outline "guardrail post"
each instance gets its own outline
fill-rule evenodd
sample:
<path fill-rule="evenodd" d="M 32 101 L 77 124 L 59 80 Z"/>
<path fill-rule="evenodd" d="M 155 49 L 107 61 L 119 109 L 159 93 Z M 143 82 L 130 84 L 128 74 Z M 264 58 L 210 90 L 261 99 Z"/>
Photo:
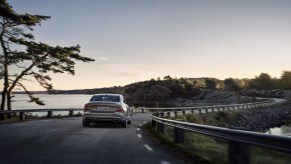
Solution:
<path fill-rule="evenodd" d="M 170 117 L 170 112 L 167 112 L 167 116 Z"/>
<path fill-rule="evenodd" d="M 142 110 L 142 113 L 144 113 L 144 108 L 140 109 Z"/>
<path fill-rule="evenodd" d="M 174 111 L 174 116 L 177 117 L 177 111 Z"/>
<path fill-rule="evenodd" d="M 199 114 L 203 113 L 202 112 L 200 108 L 198 111 L 199 111 Z"/>
<path fill-rule="evenodd" d="M 152 118 L 152 128 L 156 128 L 156 123 Z"/>
<path fill-rule="evenodd" d="M 20 112 L 19 115 L 19 120 L 21 121 L 25 120 L 25 112 Z"/>
<path fill-rule="evenodd" d="M 71 109 L 69 112 L 69 117 L 73 117 L 74 113 L 73 109 L 72 111 Z"/>
<path fill-rule="evenodd" d="M 157 129 L 158 127 L 158 132 L 162 134 L 164 134 L 164 124 L 163 123 L 159 123 L 158 121 L 158 125 Z"/>
<path fill-rule="evenodd" d="M 164 117 L 164 112 L 161 112 L 160 115 L 160 117 Z"/>
<path fill-rule="evenodd" d="M 174 142 L 177 143 L 184 143 L 184 130 L 180 129 L 175 127 L 174 130 Z"/>
<path fill-rule="evenodd" d="M 154 116 L 160 117 L 160 113 L 158 112 L 154 114 L 156 115 Z"/>
<path fill-rule="evenodd" d="M 250 146 L 245 144 L 239 143 L 240 142 L 229 141 L 228 152 L 228 154 L 229 164 L 250 164 Z"/>
<path fill-rule="evenodd" d="M 206 107 L 205 109 L 205 113 L 208 113 L 208 109 Z"/>
<path fill-rule="evenodd" d="M 53 111 L 48 111 L 47 117 L 50 118 L 53 116 Z"/>
<path fill-rule="evenodd" d="M 182 110 L 182 115 L 184 116 L 186 112 L 184 111 L 186 110 Z"/>
<path fill-rule="evenodd" d="M 194 114 L 194 109 L 191 109 L 191 114 Z"/>

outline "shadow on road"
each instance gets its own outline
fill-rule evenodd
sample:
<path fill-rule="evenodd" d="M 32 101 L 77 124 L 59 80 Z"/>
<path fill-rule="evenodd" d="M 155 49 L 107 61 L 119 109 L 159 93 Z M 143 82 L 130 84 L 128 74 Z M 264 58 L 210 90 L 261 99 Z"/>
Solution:
<path fill-rule="evenodd" d="M 121 128 L 121 125 L 116 123 L 90 123 L 89 127 L 85 127 L 88 128 L 110 128 L 114 129 L 119 128 L 117 129 Z"/>

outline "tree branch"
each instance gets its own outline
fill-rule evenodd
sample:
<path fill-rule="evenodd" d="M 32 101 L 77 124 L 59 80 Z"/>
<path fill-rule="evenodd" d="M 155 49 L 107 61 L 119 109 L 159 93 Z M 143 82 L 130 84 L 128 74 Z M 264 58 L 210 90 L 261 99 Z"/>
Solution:
<path fill-rule="evenodd" d="M 17 85 L 23 88 L 23 89 L 30 98 L 30 101 L 28 102 L 34 102 L 39 105 L 43 105 L 41 106 L 45 105 L 43 101 L 42 101 L 38 98 L 33 96 L 33 94 L 27 90 L 25 86 L 22 84 L 18 82 L 17 81 Z"/>

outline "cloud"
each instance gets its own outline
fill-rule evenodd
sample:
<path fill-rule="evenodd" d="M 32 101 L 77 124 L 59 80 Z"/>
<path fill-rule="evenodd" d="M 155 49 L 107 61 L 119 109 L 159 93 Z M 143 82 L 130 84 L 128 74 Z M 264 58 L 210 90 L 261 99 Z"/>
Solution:
<path fill-rule="evenodd" d="M 110 72 L 106 72 L 108 73 L 102 73 L 103 75 L 107 75 L 115 77 L 136 77 L 140 75 L 140 73 L 136 73 L 122 72 L 114 72 L 116 73 Z"/>
<path fill-rule="evenodd" d="M 109 61 L 109 58 L 105 57 L 98 57 L 97 60 L 102 61 Z"/>

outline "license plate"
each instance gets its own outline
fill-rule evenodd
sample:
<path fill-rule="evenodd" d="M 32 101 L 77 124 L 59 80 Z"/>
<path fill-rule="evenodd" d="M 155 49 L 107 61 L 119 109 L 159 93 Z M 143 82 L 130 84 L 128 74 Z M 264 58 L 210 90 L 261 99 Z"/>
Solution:
<path fill-rule="evenodd" d="M 108 110 L 109 108 L 109 106 L 97 106 L 96 109 L 104 110 Z"/>

